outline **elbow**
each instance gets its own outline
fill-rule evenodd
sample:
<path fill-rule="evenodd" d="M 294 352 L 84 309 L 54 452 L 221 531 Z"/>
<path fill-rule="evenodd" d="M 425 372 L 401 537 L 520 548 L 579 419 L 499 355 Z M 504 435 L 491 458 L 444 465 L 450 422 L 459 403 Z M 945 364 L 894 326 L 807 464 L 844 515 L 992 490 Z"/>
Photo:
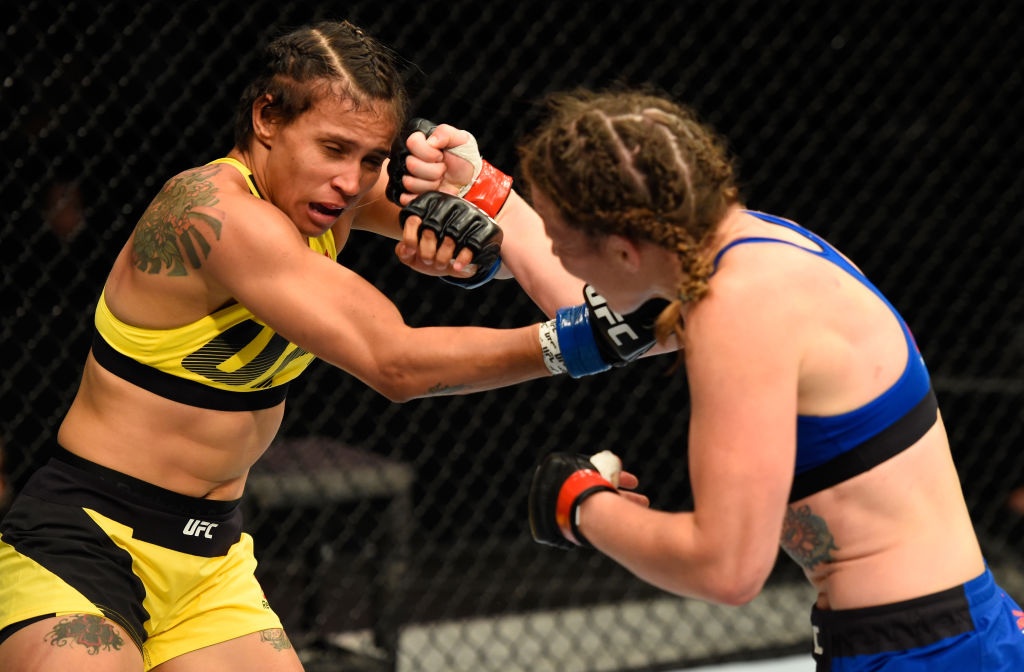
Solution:
<path fill-rule="evenodd" d="M 727 584 L 719 586 L 715 596 L 712 598 L 715 602 L 729 606 L 743 606 L 751 602 L 761 591 L 765 581 L 753 582 L 746 582 L 735 580 Z"/>
<path fill-rule="evenodd" d="M 704 586 L 706 593 L 705 597 L 713 602 L 730 606 L 742 606 L 751 602 L 762 590 L 770 572 L 770 567 L 767 571 L 750 563 L 738 562 L 740 563 L 719 562 L 709 567 Z"/>
<path fill-rule="evenodd" d="M 404 403 L 425 396 L 428 391 L 421 376 L 415 375 L 414 368 L 404 361 L 389 360 L 378 362 L 367 382 L 373 389 L 393 403 Z"/>
<path fill-rule="evenodd" d="M 404 403 L 416 398 L 417 396 L 400 389 L 394 388 L 385 388 L 377 387 L 376 390 L 383 396 L 393 403 Z"/>
<path fill-rule="evenodd" d="M 371 386 L 380 394 L 393 403 L 404 403 L 416 398 L 421 395 L 414 393 L 410 385 L 399 377 L 391 377 L 383 375 L 379 378 L 371 382 Z"/>

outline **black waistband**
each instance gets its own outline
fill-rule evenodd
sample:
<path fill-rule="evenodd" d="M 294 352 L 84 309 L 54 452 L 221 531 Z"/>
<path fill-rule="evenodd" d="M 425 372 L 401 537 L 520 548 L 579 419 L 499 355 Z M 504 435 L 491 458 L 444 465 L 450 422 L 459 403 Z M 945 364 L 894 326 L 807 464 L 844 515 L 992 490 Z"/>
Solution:
<path fill-rule="evenodd" d="M 832 658 L 874 654 L 918 648 L 974 630 L 974 625 L 964 587 L 957 586 L 947 590 L 902 602 L 858 609 L 842 610 L 821 610 L 816 607 L 812 610 L 811 621 L 815 629 L 816 658 L 827 660 Z"/>
<path fill-rule="evenodd" d="M 254 391 L 234 391 L 211 387 L 195 381 L 181 378 L 139 362 L 115 350 L 95 329 L 92 344 L 92 355 L 101 366 L 117 376 L 162 397 L 188 405 L 215 410 L 232 411 L 258 410 L 273 407 L 284 401 L 289 387 L 288 383 Z"/>
<path fill-rule="evenodd" d="M 796 475 L 793 482 L 789 501 L 794 502 L 831 487 L 871 469 L 913 445 L 934 425 L 937 419 L 938 406 L 933 387 L 929 389 L 925 396 L 901 418 L 878 434 L 823 464 Z"/>
<path fill-rule="evenodd" d="M 91 509 L 104 516 L 132 528 L 134 538 L 185 553 L 207 557 L 221 556 L 240 538 L 243 522 L 239 499 L 227 501 L 191 497 L 162 488 L 89 461 L 58 447 L 49 462 L 34 474 L 21 493 L 48 502 Z"/>

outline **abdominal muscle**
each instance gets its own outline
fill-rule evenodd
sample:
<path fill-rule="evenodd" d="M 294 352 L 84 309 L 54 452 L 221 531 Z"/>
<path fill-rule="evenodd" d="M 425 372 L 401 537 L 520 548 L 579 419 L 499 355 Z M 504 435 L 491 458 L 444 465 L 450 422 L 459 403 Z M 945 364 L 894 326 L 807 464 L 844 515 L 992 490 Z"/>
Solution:
<path fill-rule="evenodd" d="M 87 359 L 80 388 L 58 432 L 58 443 L 70 452 L 90 461 L 157 486 L 188 496 L 220 500 L 232 500 L 241 497 L 249 468 L 264 452 L 276 434 L 283 418 L 284 402 L 271 408 L 254 411 L 222 411 L 193 407 L 158 396 L 120 378 L 99 366 L 90 353 Z"/>
<path fill-rule="evenodd" d="M 832 488 L 790 504 L 784 526 L 782 547 L 801 567 L 818 592 L 817 606 L 822 609 L 851 609 L 899 602 L 945 590 L 969 581 L 984 572 L 984 562 L 963 497 L 940 419 L 916 444 L 878 466 Z"/>

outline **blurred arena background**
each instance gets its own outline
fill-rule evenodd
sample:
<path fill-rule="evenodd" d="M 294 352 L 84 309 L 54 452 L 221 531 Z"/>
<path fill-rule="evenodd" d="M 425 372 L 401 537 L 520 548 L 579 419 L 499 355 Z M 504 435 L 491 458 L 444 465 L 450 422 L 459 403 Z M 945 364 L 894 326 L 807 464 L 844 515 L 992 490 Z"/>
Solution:
<path fill-rule="evenodd" d="M 230 116 L 258 44 L 288 28 L 321 18 L 349 18 L 406 57 L 416 114 L 471 129 L 491 163 L 515 174 L 515 142 L 534 122 L 542 94 L 579 85 L 649 84 L 696 107 L 732 144 L 748 206 L 792 218 L 824 235 L 862 267 L 905 316 L 930 367 L 969 504 L 997 579 L 1021 601 L 1022 522 L 1003 507 L 1010 490 L 1024 484 L 1024 218 L 1024 142 L 1019 134 L 1024 113 L 1024 4 L 982 0 L 929 3 L 883 0 L 844 3 L 786 0 L 582 2 L 559 0 L 378 2 L 22 2 L 6 7 L 0 33 L 0 169 L 2 302 L 0 416 L 8 497 L 47 455 L 88 351 L 93 308 L 109 266 L 153 194 L 175 172 L 223 155 L 231 148 Z M 539 547 L 529 537 L 525 503 L 532 466 L 548 451 L 618 451 L 658 508 L 685 509 L 690 503 L 686 466 L 687 393 L 683 377 L 665 375 L 670 360 L 662 358 L 584 380 L 543 380 L 488 394 L 391 404 L 349 376 L 320 363 L 295 385 L 281 436 L 250 481 L 248 527 L 256 537 L 262 583 L 311 670 L 655 670 L 808 652 L 810 593 L 793 565 L 781 561 L 764 594 L 745 608 L 720 608 L 659 593 L 596 554 Z M 393 298 L 411 324 L 523 325 L 542 316 L 512 281 L 467 292 L 413 274 L 392 258 L 392 243 L 356 233 L 340 258 Z"/>

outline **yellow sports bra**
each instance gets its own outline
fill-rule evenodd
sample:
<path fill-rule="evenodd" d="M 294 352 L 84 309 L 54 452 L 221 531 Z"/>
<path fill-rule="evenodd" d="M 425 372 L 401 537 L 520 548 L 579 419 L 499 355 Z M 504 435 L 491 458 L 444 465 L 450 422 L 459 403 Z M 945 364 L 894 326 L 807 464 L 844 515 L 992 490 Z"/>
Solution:
<path fill-rule="evenodd" d="M 170 329 L 146 329 L 124 323 L 111 313 L 103 292 L 98 301 L 92 350 L 98 363 L 116 375 L 165 398 L 194 406 L 219 410 L 254 410 L 275 406 L 285 399 L 289 382 L 305 370 L 315 357 L 286 340 L 254 316 L 246 307 L 234 302 L 190 324 Z M 332 231 L 323 235 L 309 240 L 310 249 L 334 258 L 338 255 Z M 247 167 L 234 159 L 223 158 L 212 162 L 230 164 L 241 172 L 254 196 L 262 198 Z"/>

